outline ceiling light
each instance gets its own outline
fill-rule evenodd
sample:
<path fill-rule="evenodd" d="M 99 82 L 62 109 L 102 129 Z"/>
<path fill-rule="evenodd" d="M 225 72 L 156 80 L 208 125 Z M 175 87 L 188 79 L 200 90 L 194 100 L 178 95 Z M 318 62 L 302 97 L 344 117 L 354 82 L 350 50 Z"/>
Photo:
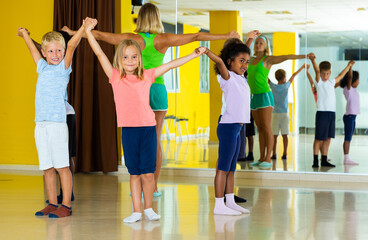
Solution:
<path fill-rule="evenodd" d="M 312 21 L 309 21 L 305 22 L 297 22 L 291 24 L 293 25 L 301 25 L 314 24 L 314 22 Z"/>
<path fill-rule="evenodd" d="M 368 7 L 365 8 L 363 7 L 359 8 L 357 8 L 357 11 L 366 11 L 368 8 Z"/>
<path fill-rule="evenodd" d="M 276 15 L 285 14 L 291 14 L 291 12 L 287 11 L 267 11 L 266 14 L 272 14 Z"/>
<path fill-rule="evenodd" d="M 207 15 L 201 12 L 185 12 L 184 11 L 183 16 L 194 16 L 205 15 Z"/>

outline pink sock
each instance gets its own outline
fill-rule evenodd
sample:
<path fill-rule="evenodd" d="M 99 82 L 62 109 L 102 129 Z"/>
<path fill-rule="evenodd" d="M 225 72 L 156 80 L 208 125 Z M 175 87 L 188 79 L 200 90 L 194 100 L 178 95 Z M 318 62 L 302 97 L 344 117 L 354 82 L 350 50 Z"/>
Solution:
<path fill-rule="evenodd" d="M 225 215 L 240 215 L 241 213 L 241 212 L 234 210 L 225 206 L 224 201 L 224 197 L 220 198 L 214 198 L 216 199 L 215 202 L 214 214 Z"/>
<path fill-rule="evenodd" d="M 236 204 L 234 198 L 234 193 L 230 193 L 232 194 L 225 194 L 226 200 L 226 205 L 227 207 L 240 212 L 243 213 L 250 213 L 250 211 Z"/>

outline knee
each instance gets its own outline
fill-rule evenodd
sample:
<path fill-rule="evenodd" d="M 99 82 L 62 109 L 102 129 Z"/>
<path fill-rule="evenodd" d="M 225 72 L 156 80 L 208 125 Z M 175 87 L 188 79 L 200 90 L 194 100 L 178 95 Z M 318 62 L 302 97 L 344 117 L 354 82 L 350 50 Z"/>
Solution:
<path fill-rule="evenodd" d="M 44 170 L 43 170 L 45 175 L 54 174 L 55 172 L 55 168 L 51 167 L 53 168 L 51 168 Z"/>
<path fill-rule="evenodd" d="M 146 174 L 142 174 L 141 176 L 142 180 L 143 181 L 147 183 L 155 181 L 154 180 L 154 174 L 150 173 Z"/>

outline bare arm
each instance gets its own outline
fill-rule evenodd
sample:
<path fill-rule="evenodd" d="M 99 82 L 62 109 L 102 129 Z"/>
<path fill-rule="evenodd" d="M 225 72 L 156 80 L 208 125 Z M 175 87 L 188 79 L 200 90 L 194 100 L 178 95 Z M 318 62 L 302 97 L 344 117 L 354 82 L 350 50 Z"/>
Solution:
<path fill-rule="evenodd" d="M 337 84 L 338 83 L 339 83 L 341 79 L 345 76 L 349 69 L 350 68 L 355 64 L 355 61 L 351 60 L 338 76 L 335 79 Z"/>
<path fill-rule="evenodd" d="M 249 47 L 250 47 L 254 39 L 258 37 L 260 34 L 261 33 L 257 30 L 253 30 L 253 31 L 247 33 L 246 37 L 246 41 L 245 44 Z"/>
<path fill-rule="evenodd" d="M 75 50 L 79 44 L 80 40 L 81 40 L 84 29 L 83 25 L 82 25 L 73 37 L 69 40 L 64 60 L 65 65 L 65 69 L 69 68 L 70 65 L 72 61 L 73 55 Z"/>
<path fill-rule="evenodd" d="M 195 33 L 189 34 L 177 34 L 167 33 L 161 34 L 161 38 L 159 44 L 159 48 L 178 46 L 184 45 L 195 41 L 209 41 L 225 39 L 234 38 L 240 38 L 240 35 L 235 31 L 233 31 L 226 34 L 213 34 L 202 32 Z"/>
<path fill-rule="evenodd" d="M 214 61 L 220 73 L 221 77 L 225 80 L 229 80 L 230 76 L 228 69 L 227 70 L 226 66 L 221 58 L 208 49 L 207 50 L 205 53 L 212 61 Z"/>
<path fill-rule="evenodd" d="M 264 59 L 264 63 L 266 68 L 271 68 L 272 65 L 281 63 L 287 60 L 303 59 L 306 58 L 306 55 L 282 55 L 280 56 L 268 56 L 268 57 Z"/>
<path fill-rule="evenodd" d="M 97 23 L 97 19 L 93 19 L 87 18 L 84 23 L 85 34 L 86 34 L 89 43 L 92 49 L 96 55 L 104 71 L 108 78 L 110 78 L 112 73 L 113 67 L 109 60 L 103 51 L 91 32 L 91 30 L 95 27 Z"/>
<path fill-rule="evenodd" d="M 303 69 L 304 69 L 306 64 L 304 64 L 294 73 L 293 73 L 289 80 L 290 83 L 292 83 L 295 78 L 302 70 Z"/>
<path fill-rule="evenodd" d="M 348 76 L 347 88 L 349 91 L 352 85 L 352 80 L 353 76 L 352 65 L 349 69 Z"/>
<path fill-rule="evenodd" d="M 310 66 L 311 65 L 307 65 L 307 72 L 306 70 L 308 80 L 309 80 L 312 90 L 313 93 L 317 92 L 316 91 L 313 79 L 308 70 Z"/>
<path fill-rule="evenodd" d="M 132 39 L 136 40 L 139 38 L 140 38 L 137 34 L 129 33 L 116 33 L 104 32 L 96 30 L 92 30 L 91 32 L 94 37 L 96 40 L 100 40 L 113 45 L 118 45 L 122 40 L 127 39 Z M 70 35 L 73 36 L 78 31 L 72 30 L 66 26 L 65 26 L 61 29 L 66 32 Z M 83 33 L 82 37 L 85 38 L 87 37 L 85 33 Z"/>
<path fill-rule="evenodd" d="M 205 47 L 201 47 L 196 49 L 194 49 L 196 50 L 192 53 L 183 57 L 179 58 L 176 59 L 165 64 L 163 64 L 156 68 L 155 73 L 155 78 L 156 78 L 162 75 L 172 69 L 175 68 L 179 67 L 193 59 L 201 55 L 205 52 L 206 48 Z"/>
<path fill-rule="evenodd" d="M 320 71 L 319 67 L 316 62 L 316 60 L 315 62 L 316 56 L 314 54 L 310 54 L 309 53 L 308 58 L 311 60 L 312 64 L 313 67 L 316 75 L 315 74 L 315 79 L 317 83 L 320 81 Z"/>
<path fill-rule="evenodd" d="M 18 33 L 17 35 L 23 38 L 28 48 L 35 63 L 37 66 L 38 61 L 42 58 L 41 54 L 38 50 L 34 43 L 27 32 L 26 29 L 22 28 L 20 28 L 18 29 Z"/>

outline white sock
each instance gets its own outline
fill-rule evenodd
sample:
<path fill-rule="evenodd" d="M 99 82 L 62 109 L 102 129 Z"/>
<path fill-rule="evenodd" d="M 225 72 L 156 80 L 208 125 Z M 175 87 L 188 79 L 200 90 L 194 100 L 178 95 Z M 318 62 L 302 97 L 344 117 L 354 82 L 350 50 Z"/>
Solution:
<path fill-rule="evenodd" d="M 351 160 L 349 156 L 349 154 L 345 154 L 344 157 L 344 164 L 347 165 L 358 165 L 358 163 Z"/>
<path fill-rule="evenodd" d="M 243 213 L 250 213 L 250 211 L 236 204 L 234 198 L 234 193 L 230 193 L 232 194 L 225 194 L 226 200 L 226 205 L 227 207 L 240 212 Z"/>
<path fill-rule="evenodd" d="M 145 215 L 148 220 L 154 220 L 152 221 L 158 220 L 160 219 L 160 215 L 156 214 L 153 210 L 152 208 L 148 208 L 150 209 L 145 209 L 144 212 Z"/>
<path fill-rule="evenodd" d="M 224 197 L 220 198 L 215 198 L 215 203 L 214 214 L 225 215 L 240 215 L 241 213 L 241 212 L 234 210 L 226 206 L 225 207 L 224 201 Z"/>
<path fill-rule="evenodd" d="M 126 223 L 133 223 L 141 220 L 142 216 L 142 213 L 136 212 L 132 212 L 134 213 L 130 216 L 126 218 L 125 217 L 123 221 Z"/>

